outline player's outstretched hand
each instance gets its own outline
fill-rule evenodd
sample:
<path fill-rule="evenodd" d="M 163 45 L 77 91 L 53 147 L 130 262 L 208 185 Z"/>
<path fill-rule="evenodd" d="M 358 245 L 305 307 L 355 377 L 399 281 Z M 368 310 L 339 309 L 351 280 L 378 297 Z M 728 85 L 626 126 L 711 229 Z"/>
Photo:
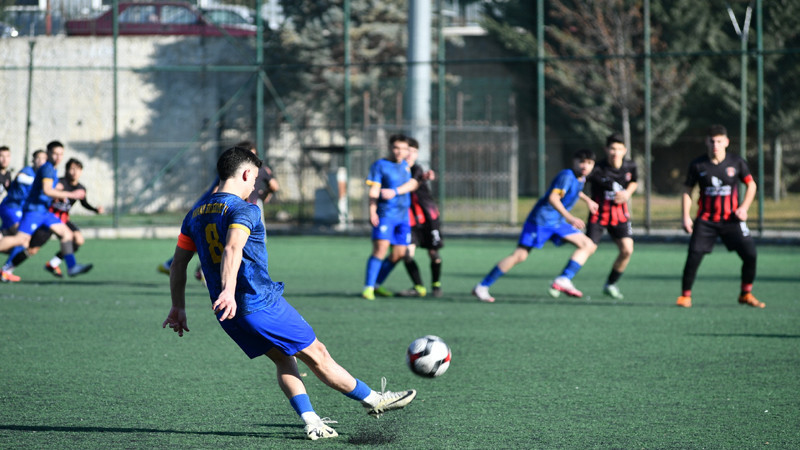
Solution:
<path fill-rule="evenodd" d="M 685 232 L 691 234 L 693 230 L 693 222 L 691 218 L 685 217 L 684 217 L 682 221 L 682 226 Z"/>
<path fill-rule="evenodd" d="M 212 307 L 215 312 L 219 312 L 223 313 L 219 317 L 219 321 L 221 322 L 227 319 L 231 319 L 235 317 L 237 306 L 234 295 L 223 290 L 218 298 L 213 304 Z"/>
<path fill-rule="evenodd" d="M 162 324 L 162 328 L 166 328 L 168 326 L 182 338 L 184 331 L 189 332 L 187 325 L 187 320 L 186 316 L 185 309 L 172 307 L 166 319 Z"/>

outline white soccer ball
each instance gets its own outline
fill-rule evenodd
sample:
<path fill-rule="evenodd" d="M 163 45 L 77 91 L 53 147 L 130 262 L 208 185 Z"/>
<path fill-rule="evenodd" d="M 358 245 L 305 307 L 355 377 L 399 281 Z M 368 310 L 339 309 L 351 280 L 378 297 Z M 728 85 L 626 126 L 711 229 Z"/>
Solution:
<path fill-rule="evenodd" d="M 406 361 L 411 371 L 420 376 L 427 377 L 437 377 L 446 372 L 450 364 L 451 358 L 451 351 L 449 347 L 440 337 L 429 335 L 415 340 L 409 345 L 406 356 Z"/>

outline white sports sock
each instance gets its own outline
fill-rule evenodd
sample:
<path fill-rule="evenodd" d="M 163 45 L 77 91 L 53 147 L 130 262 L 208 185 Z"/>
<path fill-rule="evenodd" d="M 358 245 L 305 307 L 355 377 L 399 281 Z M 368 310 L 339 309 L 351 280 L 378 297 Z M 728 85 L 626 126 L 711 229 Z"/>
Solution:
<path fill-rule="evenodd" d="M 50 261 L 49 263 L 51 267 L 55 267 L 59 266 L 62 260 L 58 256 L 54 256 Z"/>
<path fill-rule="evenodd" d="M 304 422 L 306 424 L 315 424 L 321 422 L 321 418 L 313 411 L 308 411 L 310 412 L 305 412 L 301 414 L 301 418 Z"/>

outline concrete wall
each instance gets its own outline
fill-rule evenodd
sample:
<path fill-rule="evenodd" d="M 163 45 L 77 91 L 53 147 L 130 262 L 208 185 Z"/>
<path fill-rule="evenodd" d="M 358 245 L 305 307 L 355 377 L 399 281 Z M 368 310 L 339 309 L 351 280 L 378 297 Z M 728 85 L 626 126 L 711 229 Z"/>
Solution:
<path fill-rule="evenodd" d="M 214 166 L 220 147 L 250 136 L 254 86 L 248 73 L 179 70 L 153 71 L 152 66 L 183 67 L 209 65 L 242 65 L 252 63 L 253 49 L 248 41 L 230 42 L 220 38 L 132 37 L 118 39 L 118 78 L 119 188 L 121 201 L 126 209 L 145 212 L 181 208 L 190 203 L 209 185 L 215 174 Z M 25 165 L 26 121 L 30 116 L 28 153 L 43 147 L 51 140 L 61 140 L 66 146 L 66 158 L 75 157 L 84 162 L 83 184 L 87 186 L 90 202 L 110 208 L 114 202 L 114 160 L 112 148 L 114 116 L 113 93 L 113 40 L 109 37 L 71 37 L 59 36 L 30 39 L 0 39 L 0 143 L 12 147 L 12 168 L 18 170 Z M 211 123 L 216 113 L 245 84 L 247 90 L 230 111 Z M 173 158 L 179 162 L 152 187 L 146 189 Z M 28 83 L 31 60 L 33 64 L 32 83 Z"/>

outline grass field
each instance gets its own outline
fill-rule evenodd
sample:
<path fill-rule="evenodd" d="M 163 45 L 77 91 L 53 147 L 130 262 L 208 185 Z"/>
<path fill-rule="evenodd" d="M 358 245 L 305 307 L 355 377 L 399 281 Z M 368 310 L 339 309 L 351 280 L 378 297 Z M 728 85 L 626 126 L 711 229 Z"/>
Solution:
<path fill-rule="evenodd" d="M 301 423 L 277 387 L 268 359 L 248 360 L 215 323 L 206 291 L 192 280 L 188 293 L 189 334 L 181 338 L 160 327 L 169 307 L 167 278 L 153 270 L 174 249 L 174 240 L 91 240 L 78 253 L 79 261 L 96 263 L 94 271 L 80 278 L 57 280 L 41 269 L 56 247 L 52 242 L 16 272 L 24 281 L 0 286 L 0 378 L 0 448 L 297 448 L 304 447 L 449 448 L 800 448 L 800 258 L 797 247 L 760 246 L 756 295 L 768 305 L 763 311 L 737 305 L 739 258 L 720 247 L 701 266 L 693 297 L 693 309 L 675 308 L 686 247 L 678 244 L 638 244 L 631 267 L 620 282 L 626 300 L 614 301 L 601 297 L 601 285 L 615 255 L 611 244 L 604 243 L 574 281 L 586 294 L 585 299 L 552 299 L 545 294 L 548 281 L 563 267 L 570 250 L 548 246 L 499 281 L 491 290 L 498 303 L 482 304 L 468 295 L 472 286 L 515 245 L 513 240 L 449 239 L 444 250 L 444 298 L 362 300 L 359 296 L 369 244 L 368 238 L 298 237 L 274 236 L 269 243 L 272 277 L 287 284 L 285 296 L 306 318 L 336 359 L 356 376 L 379 390 L 381 376 L 388 378 L 388 389 L 416 388 L 420 394 L 409 407 L 376 420 L 367 416 L 358 404 L 329 389 L 310 374 L 305 380 L 317 412 L 338 421 L 339 439 L 305 442 Z M 404 366 L 404 351 L 414 337 L 437 333 L 451 345 L 454 359 L 448 372 L 438 379 L 419 379 Z M 406 289 L 410 282 L 399 267 L 385 285 L 393 289 Z M 426 255 L 417 255 L 425 279 L 429 277 Z"/>

